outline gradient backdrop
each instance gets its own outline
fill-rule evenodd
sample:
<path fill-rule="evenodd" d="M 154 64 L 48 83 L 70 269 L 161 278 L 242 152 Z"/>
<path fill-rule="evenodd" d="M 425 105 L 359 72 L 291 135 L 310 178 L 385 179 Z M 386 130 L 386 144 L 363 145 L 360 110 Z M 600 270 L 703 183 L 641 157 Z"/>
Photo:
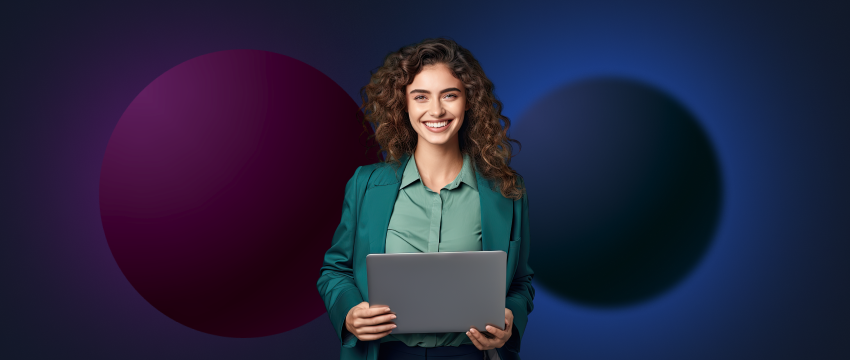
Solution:
<path fill-rule="evenodd" d="M 0 358 L 335 359 L 340 347 L 326 314 L 285 333 L 257 338 L 227 338 L 196 331 L 163 315 L 140 296 L 119 269 L 105 238 L 98 200 L 100 172 L 107 144 L 120 116 L 137 95 L 160 74 L 191 58 L 221 50 L 254 49 L 275 52 L 306 62 L 331 78 L 359 103 L 358 91 L 387 52 L 428 37 L 449 36 L 472 51 L 483 65 L 517 130 L 513 134 L 534 154 L 535 134 L 569 129 L 558 116 L 542 117 L 538 114 L 561 114 L 551 99 L 587 79 L 625 79 L 661 91 L 689 113 L 690 127 L 699 129 L 716 162 L 719 188 L 711 235 L 677 278 L 653 291 L 621 301 L 585 301 L 568 290 L 557 292 L 535 283 L 537 295 L 520 354 L 526 359 L 850 359 L 850 160 L 850 12 L 845 2 L 709 2 L 699 5 L 670 2 L 601 1 L 536 3 L 504 2 L 372 2 L 158 3 L 150 2 L 79 4 L 18 3 L 5 5 L 0 18 L 3 53 L 0 147 L 3 161 L 0 230 Z M 551 158 L 527 157 L 514 159 L 519 170 L 532 173 Z M 546 228 L 533 213 L 542 194 L 528 177 L 532 227 Z M 318 269 L 304 269 L 304 276 L 318 278 Z M 535 243 L 551 242 L 535 231 Z M 328 216 L 339 216 L 337 203 Z"/>

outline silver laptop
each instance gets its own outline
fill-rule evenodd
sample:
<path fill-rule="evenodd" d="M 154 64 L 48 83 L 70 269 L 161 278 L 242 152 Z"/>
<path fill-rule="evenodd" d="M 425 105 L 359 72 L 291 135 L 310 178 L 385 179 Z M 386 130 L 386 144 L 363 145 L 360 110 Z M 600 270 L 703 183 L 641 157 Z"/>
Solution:
<path fill-rule="evenodd" d="M 471 251 L 461 252 L 370 254 L 366 256 L 369 301 L 370 306 L 387 305 L 398 317 L 393 321 L 397 326 L 392 333 L 467 332 L 472 326 L 481 331 L 486 331 L 485 325 L 489 324 L 504 330 L 506 282 L 506 253 L 502 251 Z"/>

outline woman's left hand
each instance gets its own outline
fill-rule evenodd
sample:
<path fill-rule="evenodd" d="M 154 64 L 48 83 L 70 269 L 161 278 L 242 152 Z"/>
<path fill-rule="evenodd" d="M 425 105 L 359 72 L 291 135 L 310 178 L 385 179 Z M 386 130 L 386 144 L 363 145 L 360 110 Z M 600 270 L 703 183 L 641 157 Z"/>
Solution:
<path fill-rule="evenodd" d="M 480 350 L 487 350 L 497 348 L 501 348 L 508 340 L 512 334 L 512 325 L 514 316 L 513 316 L 512 311 L 506 308 L 505 311 L 505 330 L 501 330 L 491 325 L 486 325 L 486 332 L 481 332 L 473 327 L 466 333 L 476 347 Z"/>

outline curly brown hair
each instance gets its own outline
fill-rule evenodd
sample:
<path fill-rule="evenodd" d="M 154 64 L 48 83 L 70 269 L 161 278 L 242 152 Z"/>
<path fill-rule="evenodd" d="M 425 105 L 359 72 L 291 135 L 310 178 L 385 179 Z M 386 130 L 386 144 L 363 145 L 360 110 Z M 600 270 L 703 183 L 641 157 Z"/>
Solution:
<path fill-rule="evenodd" d="M 370 122 L 375 130 L 372 136 L 379 146 L 378 152 L 386 152 L 386 163 L 398 163 L 403 154 L 412 154 L 416 148 L 418 137 L 410 122 L 406 107 L 405 89 L 424 66 L 442 63 L 446 65 L 457 79 L 461 80 L 466 90 L 469 109 L 465 114 L 463 123 L 459 131 L 459 143 L 461 152 L 469 155 L 476 167 L 485 178 L 494 180 L 504 197 L 516 200 L 521 198 L 525 187 L 517 181 L 518 173 L 508 166 L 513 155 L 512 141 L 521 147 L 519 141 L 509 138 L 507 134 L 510 124 L 509 118 L 501 114 L 503 105 L 495 96 L 493 83 L 488 79 L 479 63 L 469 51 L 450 39 L 437 38 L 425 40 L 419 43 L 403 47 L 399 51 L 388 54 L 383 65 L 372 73 L 370 83 L 363 87 L 361 91 L 364 131 Z"/>

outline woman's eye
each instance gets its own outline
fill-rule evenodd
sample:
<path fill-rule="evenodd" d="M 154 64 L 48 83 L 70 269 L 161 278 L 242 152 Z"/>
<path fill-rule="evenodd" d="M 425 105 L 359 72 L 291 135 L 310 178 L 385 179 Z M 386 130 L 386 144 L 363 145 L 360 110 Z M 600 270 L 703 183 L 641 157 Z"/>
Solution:
<path fill-rule="evenodd" d="M 446 98 L 451 97 L 457 98 L 458 96 L 454 94 L 448 94 L 447 93 Z"/>
<path fill-rule="evenodd" d="M 417 100 L 424 99 L 424 96 L 422 95 L 418 95 L 414 97 L 414 100 Z"/>

